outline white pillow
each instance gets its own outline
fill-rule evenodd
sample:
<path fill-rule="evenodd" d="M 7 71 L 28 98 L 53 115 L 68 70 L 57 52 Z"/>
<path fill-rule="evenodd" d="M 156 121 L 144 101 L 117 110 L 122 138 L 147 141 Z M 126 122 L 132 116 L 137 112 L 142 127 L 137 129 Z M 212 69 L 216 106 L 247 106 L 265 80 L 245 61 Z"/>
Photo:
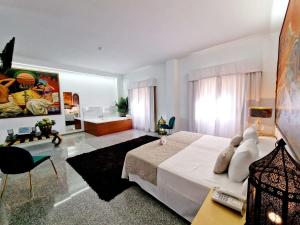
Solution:
<path fill-rule="evenodd" d="M 246 179 L 249 174 L 249 168 L 250 164 L 256 160 L 257 160 L 258 156 L 258 148 L 256 142 L 256 140 L 252 139 L 248 139 L 243 142 L 236 150 L 231 160 L 228 171 L 228 175 L 230 180 L 234 182 L 241 182 L 245 179 Z"/>
<path fill-rule="evenodd" d="M 246 129 L 243 134 L 243 139 L 244 141 L 246 140 L 253 139 L 257 142 L 255 143 L 258 143 L 258 136 L 256 130 L 256 128 L 254 127 L 250 127 Z"/>

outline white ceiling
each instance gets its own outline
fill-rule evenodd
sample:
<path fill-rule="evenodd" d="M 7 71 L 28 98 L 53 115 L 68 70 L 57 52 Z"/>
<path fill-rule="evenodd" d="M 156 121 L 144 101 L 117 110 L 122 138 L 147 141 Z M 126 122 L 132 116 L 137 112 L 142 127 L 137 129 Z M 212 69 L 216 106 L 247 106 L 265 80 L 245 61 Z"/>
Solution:
<path fill-rule="evenodd" d="M 139 67 L 173 58 L 179 57 L 191 52 L 253 34 L 269 31 L 272 6 L 272 0 L 20 0 L 0 0 L 0 47 L 4 45 L 12 36 L 16 36 L 15 57 L 44 61 L 54 64 L 100 71 L 107 71 L 115 73 L 123 73 Z M 98 46 L 103 46 L 102 52 L 97 50 Z"/>

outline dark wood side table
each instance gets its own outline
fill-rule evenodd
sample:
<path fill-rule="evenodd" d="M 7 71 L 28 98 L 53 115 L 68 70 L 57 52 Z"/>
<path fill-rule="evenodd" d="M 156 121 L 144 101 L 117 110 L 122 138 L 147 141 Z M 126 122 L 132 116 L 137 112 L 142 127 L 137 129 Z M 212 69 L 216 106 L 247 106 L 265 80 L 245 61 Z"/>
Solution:
<path fill-rule="evenodd" d="M 6 146 L 11 146 L 15 144 L 25 143 L 42 140 L 50 138 L 52 138 L 52 142 L 55 146 L 56 148 L 60 144 L 62 140 L 60 136 L 59 137 L 59 132 L 55 130 L 53 130 L 52 129 L 51 134 L 47 135 L 42 134 L 41 132 L 37 132 L 29 134 L 19 135 L 18 134 L 13 137 L 11 137 L 7 136 L 5 143 Z"/>

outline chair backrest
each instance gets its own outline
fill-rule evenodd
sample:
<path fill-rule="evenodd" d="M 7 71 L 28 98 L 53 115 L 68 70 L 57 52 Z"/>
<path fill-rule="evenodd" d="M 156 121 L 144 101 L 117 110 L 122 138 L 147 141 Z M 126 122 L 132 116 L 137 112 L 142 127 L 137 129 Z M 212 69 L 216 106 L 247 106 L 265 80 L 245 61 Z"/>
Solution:
<path fill-rule="evenodd" d="M 174 128 L 175 124 L 175 117 L 171 117 L 169 121 L 169 128 L 172 129 Z"/>
<path fill-rule="evenodd" d="M 0 147 L 0 167 L 1 171 L 5 174 L 17 174 L 27 172 L 34 168 L 34 163 L 33 158 L 29 152 L 24 149 L 16 147 Z"/>

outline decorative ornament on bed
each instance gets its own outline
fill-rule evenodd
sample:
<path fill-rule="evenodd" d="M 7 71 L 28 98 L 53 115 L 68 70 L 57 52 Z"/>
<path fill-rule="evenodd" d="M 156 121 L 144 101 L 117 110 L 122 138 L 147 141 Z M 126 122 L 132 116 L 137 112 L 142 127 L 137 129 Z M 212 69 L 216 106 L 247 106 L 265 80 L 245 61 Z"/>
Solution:
<path fill-rule="evenodd" d="M 250 173 L 248 183 L 247 210 L 246 221 L 246 225 L 264 225 L 268 224 L 293 225 L 300 224 L 300 166 L 289 154 L 285 148 L 285 143 L 283 138 L 276 143 L 276 148 L 271 153 L 259 160 L 251 164 L 249 169 Z"/>
<path fill-rule="evenodd" d="M 280 35 L 278 59 L 277 77 L 276 100 L 276 124 L 280 131 L 287 141 L 289 145 L 300 159 L 300 140 L 299 136 L 300 124 L 300 22 L 299 18 L 300 12 L 300 0 L 290 0 Z"/>

